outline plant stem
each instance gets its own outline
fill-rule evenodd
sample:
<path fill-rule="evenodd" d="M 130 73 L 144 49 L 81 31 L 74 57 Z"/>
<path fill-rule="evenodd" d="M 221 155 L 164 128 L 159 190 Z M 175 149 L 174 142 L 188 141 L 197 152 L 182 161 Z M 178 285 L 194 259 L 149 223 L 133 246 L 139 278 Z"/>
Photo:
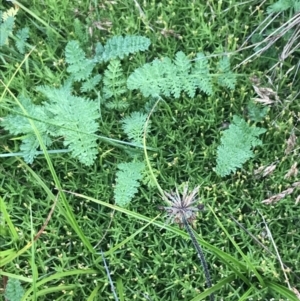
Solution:
<path fill-rule="evenodd" d="M 104 256 L 102 249 L 100 249 L 102 257 L 102 258 L 106 272 L 110 283 L 113 294 L 116 301 L 120 301 L 119 300 L 116 293 L 113 283 L 111 278 L 109 269 Z"/>
<path fill-rule="evenodd" d="M 212 287 L 212 284 L 210 275 L 207 263 L 204 256 L 203 252 L 195 237 L 184 215 L 183 214 L 183 219 L 185 227 L 191 239 L 196 250 L 202 266 L 205 274 L 207 287 L 210 288 Z M 210 301 L 214 301 L 214 294 L 210 294 Z"/>

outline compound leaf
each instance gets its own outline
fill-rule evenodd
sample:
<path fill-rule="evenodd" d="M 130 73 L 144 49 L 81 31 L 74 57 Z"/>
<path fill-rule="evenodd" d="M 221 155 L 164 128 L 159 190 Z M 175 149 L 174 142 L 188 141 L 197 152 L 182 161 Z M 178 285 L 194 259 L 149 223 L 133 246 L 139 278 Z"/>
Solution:
<path fill-rule="evenodd" d="M 247 122 L 234 114 L 232 123 L 227 130 L 225 130 L 223 135 L 221 139 L 221 144 L 217 150 L 217 165 L 215 169 L 214 169 L 216 173 L 222 177 L 228 175 L 232 172 L 235 172 L 237 168 L 239 168 L 248 160 L 254 156 L 251 148 L 263 144 L 257 137 L 266 131 L 265 129 L 253 126 L 249 126 Z"/>
<path fill-rule="evenodd" d="M 114 191 L 114 195 L 115 201 L 118 206 L 125 206 L 129 204 L 135 195 L 138 191 L 138 187 L 140 186 L 140 181 L 143 177 L 143 171 L 145 168 L 144 162 L 134 162 L 122 163 L 118 164 L 118 171 L 116 174 L 116 185 Z"/>
<path fill-rule="evenodd" d="M 145 37 L 141 36 L 132 36 L 128 35 L 124 37 L 122 36 L 114 36 L 108 40 L 104 46 L 100 43 L 97 43 L 96 47 L 96 51 L 95 60 L 99 62 L 106 62 L 112 59 L 118 58 L 123 59 L 124 57 L 139 51 L 144 51 L 148 49 L 151 43 L 149 39 Z"/>
<path fill-rule="evenodd" d="M 26 40 L 28 39 L 29 35 L 29 28 L 26 27 L 17 31 L 16 36 L 17 40 L 16 41 L 16 47 L 21 54 L 24 54 L 25 52 L 25 48 Z"/>
<path fill-rule="evenodd" d="M 127 91 L 126 86 L 126 79 L 123 73 L 123 71 L 121 67 L 121 62 L 118 60 L 111 60 L 107 68 L 104 73 L 103 84 L 104 84 L 103 93 L 104 98 L 107 99 L 113 97 L 117 98 L 119 96 L 123 94 Z"/>
<path fill-rule="evenodd" d="M 127 135 L 129 139 L 133 142 L 140 144 L 142 144 L 142 142 L 144 131 L 145 123 L 147 118 L 147 114 L 139 113 L 141 112 L 134 112 L 130 114 L 131 115 L 126 117 L 121 121 L 122 123 L 122 127 L 124 131 Z M 148 131 L 149 127 L 147 127 Z"/>
<path fill-rule="evenodd" d="M 65 49 L 65 53 L 66 61 L 69 65 L 67 69 L 68 72 L 71 73 L 76 81 L 80 81 L 85 80 L 90 76 L 93 69 L 95 65 L 94 61 L 85 57 L 85 53 L 84 52 L 81 48 L 78 41 L 77 41 L 71 40 L 73 41 L 69 41 Z"/>

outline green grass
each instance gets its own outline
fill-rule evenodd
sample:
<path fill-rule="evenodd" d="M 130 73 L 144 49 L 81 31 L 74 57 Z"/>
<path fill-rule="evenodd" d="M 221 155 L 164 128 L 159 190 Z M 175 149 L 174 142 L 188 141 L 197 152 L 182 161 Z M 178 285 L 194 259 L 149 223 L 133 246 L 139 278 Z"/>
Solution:
<path fill-rule="evenodd" d="M 173 225 L 167 225 L 163 216 L 157 207 L 163 203 L 157 186 L 142 185 L 138 194 L 127 208 L 114 206 L 113 189 L 118 164 L 131 158 L 123 150 L 101 141 L 97 160 L 93 166 L 87 168 L 66 154 L 40 156 L 30 166 L 17 157 L 0 158 L 0 246 L 0 295 L 4 301 L 4 287 L 8 278 L 19 279 L 25 291 L 24 300 L 112 300 L 113 296 L 99 249 L 103 250 L 119 300 L 208 300 L 210 291 L 205 290 L 205 277 L 187 233 Z M 255 95 L 250 80 L 250 76 L 257 75 L 265 88 L 270 86 L 265 75 L 276 58 L 267 53 L 236 69 L 239 83 L 233 92 L 220 87 L 212 97 L 201 93 L 192 99 L 185 95 L 177 99 L 164 99 L 151 116 L 151 130 L 145 143 L 156 151 L 147 151 L 151 165 L 158 176 L 158 183 L 163 190 L 170 190 L 188 180 L 191 188 L 201 183 L 200 198 L 206 207 L 196 224 L 195 230 L 209 266 L 216 300 L 297 300 L 289 290 L 278 260 L 260 247 L 231 217 L 237 220 L 275 255 L 275 251 L 270 239 L 264 236 L 265 228 L 261 215 L 265 217 L 282 260 L 291 270 L 287 275 L 292 288 L 299 283 L 300 261 L 299 239 L 300 209 L 295 202 L 299 189 L 273 205 L 262 204 L 263 200 L 290 187 L 298 178 L 285 179 L 285 175 L 299 156 L 299 138 L 294 152 L 285 155 L 286 142 L 292 131 L 299 137 L 299 107 L 298 101 L 299 82 L 293 72 L 287 73 L 299 55 L 297 51 L 269 78 L 273 88 L 278 87 L 279 102 L 271 106 L 265 119 L 257 125 L 268 130 L 261 138 L 264 146 L 255 149 L 255 158 L 249 161 L 236 173 L 224 178 L 219 178 L 213 170 L 216 164 L 216 153 L 222 133 L 222 124 L 231 120 L 235 114 L 248 119 L 247 104 Z M 69 40 L 79 39 L 88 54 L 97 40 L 102 42 L 114 35 L 136 34 L 147 36 L 152 43 L 148 52 L 129 56 L 122 64 L 127 76 L 135 69 L 157 57 L 173 57 L 178 50 L 190 55 L 202 50 L 208 55 L 235 51 L 266 16 L 262 10 L 255 11 L 257 2 L 241 3 L 237 1 L 137 1 L 145 15 L 140 13 L 134 1 L 91 1 L 47 1 L 24 1 L 16 17 L 16 30 L 25 26 L 31 28 L 27 51 L 34 49 L 21 66 L 24 56 L 4 46 L 0 49 L 0 76 L 1 80 L 0 117 L 4 118 L 15 99 L 7 92 L 2 94 L 6 85 L 15 96 L 24 93 L 39 103 L 43 100 L 33 87 L 40 85 L 59 86 L 67 74 L 64 59 L 64 49 Z M 103 109 L 100 135 L 124 141 L 120 121 L 124 114 Z M 18 152 L 19 142 L 1 128 L 0 153 Z M 57 187 L 71 192 L 61 194 L 44 233 L 35 242 L 34 237 L 42 227 L 52 207 L 58 192 Z M 125 114 L 140 109 L 147 101 L 135 90 L 130 95 L 130 107 Z M 276 171 L 264 178 L 258 178 L 253 174 L 257 167 L 277 163 Z M 239 64 L 254 52 L 246 48 L 232 56 L 232 66 Z M 0 9 L 4 11 L 11 7 L 11 2 L 2 2 Z M 74 27 L 75 16 L 82 24 L 81 32 Z M 97 20 L 108 30 L 97 30 Z M 262 6 L 263 10 L 274 1 L 269 1 Z M 284 41 L 279 41 L 277 47 L 284 47 Z M 101 240 L 98 249 L 92 248 Z M 212 57 L 214 65 L 219 57 Z"/>

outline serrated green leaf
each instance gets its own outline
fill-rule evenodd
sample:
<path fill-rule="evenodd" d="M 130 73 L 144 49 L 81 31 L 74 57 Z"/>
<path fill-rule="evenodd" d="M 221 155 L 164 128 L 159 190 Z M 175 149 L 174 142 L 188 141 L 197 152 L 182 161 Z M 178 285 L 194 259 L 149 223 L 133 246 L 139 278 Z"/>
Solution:
<path fill-rule="evenodd" d="M 95 65 L 95 61 L 91 59 L 87 59 L 84 52 L 81 48 L 78 41 L 71 40 L 73 41 L 69 41 L 65 49 L 65 53 L 66 61 L 69 65 L 67 68 L 67 71 L 72 74 L 75 80 L 78 81 L 86 80 L 90 76 Z"/>
<path fill-rule="evenodd" d="M 7 40 L 9 36 L 12 32 L 14 24 L 15 19 L 13 18 L 15 17 L 9 16 L 5 21 L 0 24 L 0 46 L 4 46 L 7 42 Z M 0 21 L 2 20 L 1 18 Z"/>
<path fill-rule="evenodd" d="M 227 130 L 225 130 L 221 139 L 221 143 L 217 150 L 217 165 L 214 169 L 216 173 L 222 177 L 228 175 L 232 172 L 234 172 L 244 164 L 248 160 L 254 156 L 251 148 L 263 144 L 257 137 L 266 131 L 265 129 L 253 126 L 249 126 L 247 122 L 234 114 L 232 123 Z"/>
<path fill-rule="evenodd" d="M 138 192 L 138 188 L 140 185 L 139 181 L 143 178 L 143 171 L 145 168 L 144 162 L 131 162 L 127 163 L 121 163 L 117 165 L 119 170 L 116 175 L 116 185 L 114 191 L 114 195 L 115 201 L 118 206 L 125 206 L 129 204 L 133 198 L 136 193 Z"/>
<path fill-rule="evenodd" d="M 122 120 L 122 127 L 124 131 L 128 137 L 130 141 L 140 144 L 142 144 L 142 142 L 144 131 L 145 123 L 147 118 L 147 114 L 145 114 L 138 112 L 134 112 L 129 115 L 123 119 Z M 149 130 L 149 126 L 148 125 L 147 130 L 148 131 Z"/>
<path fill-rule="evenodd" d="M 150 45 L 150 41 L 148 38 L 140 36 L 130 36 L 128 35 L 124 37 L 120 36 L 115 36 L 107 40 L 106 44 L 103 47 L 101 43 L 97 44 L 96 50 L 95 61 L 102 62 L 102 61 L 106 62 L 112 59 L 118 59 L 116 58 L 122 59 L 130 54 L 140 51 L 144 51 L 148 49 Z"/>
<path fill-rule="evenodd" d="M 91 91 L 96 88 L 97 84 L 98 85 L 102 78 L 100 74 L 98 74 L 91 78 L 90 78 L 84 82 L 83 83 L 80 89 L 82 93 L 83 92 L 86 92 Z"/>
<path fill-rule="evenodd" d="M 109 99 L 109 98 L 113 97 L 117 98 L 123 94 L 127 91 L 126 86 L 126 79 L 123 73 L 123 71 L 121 67 L 121 62 L 118 60 L 112 60 L 108 66 L 104 73 L 103 84 L 104 84 L 103 91 L 103 95 L 105 99 Z"/>
<path fill-rule="evenodd" d="M 17 30 L 16 36 L 17 40 L 16 41 L 16 46 L 18 50 L 21 54 L 24 54 L 25 52 L 25 45 L 27 40 L 29 36 L 29 28 L 26 27 L 22 29 L 18 31 Z"/>

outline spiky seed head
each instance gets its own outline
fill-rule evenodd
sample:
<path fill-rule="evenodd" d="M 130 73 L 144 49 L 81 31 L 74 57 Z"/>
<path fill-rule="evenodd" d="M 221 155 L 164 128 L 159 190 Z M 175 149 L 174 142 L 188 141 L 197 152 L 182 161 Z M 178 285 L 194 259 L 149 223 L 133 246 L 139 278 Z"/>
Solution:
<path fill-rule="evenodd" d="M 177 188 L 174 193 L 174 191 L 168 192 L 164 191 L 165 198 L 164 199 L 168 204 L 170 206 L 160 206 L 160 209 L 165 210 L 170 220 L 180 225 L 180 226 L 184 224 L 184 218 L 191 223 L 197 218 L 198 211 L 203 210 L 204 206 L 202 204 L 196 205 L 198 201 L 197 197 L 199 190 L 199 185 L 195 188 L 188 194 L 188 183 L 183 186 L 183 190 L 181 196 Z"/>

